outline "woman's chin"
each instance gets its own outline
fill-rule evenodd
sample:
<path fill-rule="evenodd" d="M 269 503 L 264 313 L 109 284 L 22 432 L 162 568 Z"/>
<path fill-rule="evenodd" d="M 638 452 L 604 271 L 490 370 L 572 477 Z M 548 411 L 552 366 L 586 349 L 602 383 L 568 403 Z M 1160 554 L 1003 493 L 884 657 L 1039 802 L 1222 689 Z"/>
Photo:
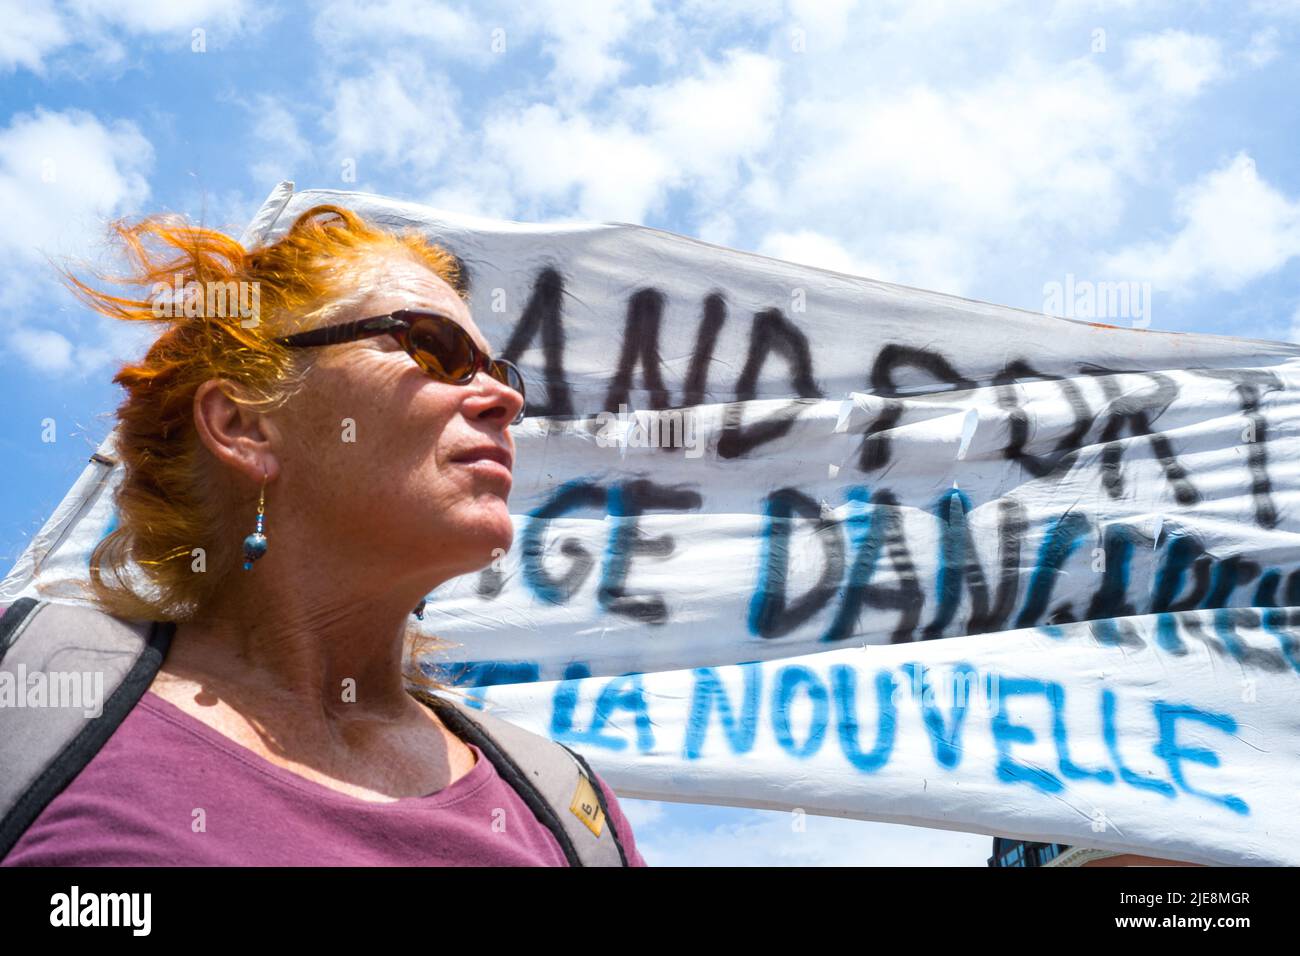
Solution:
<path fill-rule="evenodd" d="M 511 548 L 514 536 L 514 528 L 509 511 L 504 502 L 499 502 L 497 506 L 480 507 L 459 536 L 469 550 L 483 554 L 484 563 L 490 562 Z"/>
<path fill-rule="evenodd" d="M 456 575 L 480 571 L 511 550 L 515 535 L 514 526 L 507 506 L 498 498 L 494 504 L 486 498 L 478 498 L 474 502 L 464 504 L 451 513 L 444 512 L 425 521 L 412 516 L 403 538 L 409 542 L 406 550 L 412 559 L 448 570 L 454 567 Z M 421 527 L 428 529 L 422 532 L 415 530 Z M 398 546 L 396 542 L 390 542 L 390 546 Z"/>

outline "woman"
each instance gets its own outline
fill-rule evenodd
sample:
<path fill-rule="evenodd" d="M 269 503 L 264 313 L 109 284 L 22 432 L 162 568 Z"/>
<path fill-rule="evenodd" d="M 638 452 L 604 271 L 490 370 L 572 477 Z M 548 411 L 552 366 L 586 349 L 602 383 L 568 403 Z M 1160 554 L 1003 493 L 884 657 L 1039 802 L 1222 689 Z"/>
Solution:
<path fill-rule="evenodd" d="M 100 543 L 91 561 L 97 605 L 118 619 L 177 621 L 166 656 L 148 691 L 77 777 L 37 816 L 3 861 L 7 864 L 244 864 L 567 865 L 556 838 L 475 744 L 461 739 L 423 698 L 441 686 L 403 664 L 413 608 L 438 584 L 484 567 L 513 541 L 508 501 L 515 448 L 510 426 L 523 414 L 523 381 L 511 364 L 494 359 L 466 304 L 455 258 L 417 235 L 383 232 L 342 207 L 319 206 L 303 214 L 280 241 L 249 251 L 225 235 L 159 217 L 117 228 L 133 267 L 125 282 L 151 291 L 151 297 L 113 296 L 68 276 L 73 289 L 97 311 L 120 319 L 157 321 L 160 313 L 177 313 L 141 363 L 124 367 L 115 378 L 128 393 L 117 414 L 124 477 L 116 500 L 120 526 Z M 210 303 L 215 287 L 258 305 L 255 316 L 229 307 L 217 316 L 173 294 L 186 286 Z M 644 865 L 613 792 L 598 782 L 630 865 Z M 147 576 L 133 581 L 128 558 Z"/>

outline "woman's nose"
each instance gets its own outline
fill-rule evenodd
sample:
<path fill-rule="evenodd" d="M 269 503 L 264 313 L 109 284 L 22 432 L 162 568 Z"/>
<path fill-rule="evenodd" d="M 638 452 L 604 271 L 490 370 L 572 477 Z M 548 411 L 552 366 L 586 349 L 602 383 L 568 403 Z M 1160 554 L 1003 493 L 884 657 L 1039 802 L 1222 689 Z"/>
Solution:
<path fill-rule="evenodd" d="M 507 425 L 517 424 L 522 415 L 525 403 L 524 397 L 513 388 L 497 379 L 485 370 L 479 369 L 471 383 L 478 393 L 472 398 L 476 405 L 474 416 L 479 417 L 499 410 Z"/>

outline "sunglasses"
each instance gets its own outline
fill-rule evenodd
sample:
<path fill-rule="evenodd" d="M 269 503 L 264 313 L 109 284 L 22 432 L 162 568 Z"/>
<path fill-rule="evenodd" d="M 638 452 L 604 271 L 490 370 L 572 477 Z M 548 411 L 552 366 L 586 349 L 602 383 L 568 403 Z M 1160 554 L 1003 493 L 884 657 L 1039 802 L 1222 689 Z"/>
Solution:
<path fill-rule="evenodd" d="M 467 385 L 480 370 L 484 370 L 494 379 L 525 396 L 524 381 L 519 369 L 509 360 L 491 358 L 480 349 L 462 326 L 447 316 L 434 312 L 414 310 L 399 310 L 389 314 L 310 330 L 274 339 L 275 343 L 288 347 L 312 347 L 345 343 L 387 334 L 391 334 L 417 364 L 436 380 L 450 384 Z M 511 423 L 515 425 L 524 419 L 524 405 Z"/>

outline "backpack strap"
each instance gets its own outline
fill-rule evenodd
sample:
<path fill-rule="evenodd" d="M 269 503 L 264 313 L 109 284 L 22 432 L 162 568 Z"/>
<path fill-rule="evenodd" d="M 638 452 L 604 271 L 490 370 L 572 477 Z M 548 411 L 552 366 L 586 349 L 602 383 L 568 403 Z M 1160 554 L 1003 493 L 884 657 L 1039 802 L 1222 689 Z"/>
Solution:
<path fill-rule="evenodd" d="M 30 613 L 38 603 L 36 599 L 29 597 L 19 599 L 7 608 L 0 611 L 0 664 L 8 649 L 19 637 L 30 619 Z"/>
<path fill-rule="evenodd" d="M 0 618 L 0 681 L 10 684 L 15 699 L 0 707 L 0 858 L 4 857 L 45 807 L 77 776 L 111 736 L 150 686 L 166 655 L 176 625 L 167 622 L 133 624 L 91 608 L 24 598 L 11 605 Z M 70 684 L 79 684 L 83 675 L 102 676 L 102 687 L 94 686 L 98 701 L 78 700 L 75 706 L 25 706 L 29 675 L 44 673 L 48 691 L 66 675 L 71 675 Z M 101 711 L 87 713 L 96 703 Z"/>
<path fill-rule="evenodd" d="M 478 746 L 557 840 L 571 866 L 627 866 L 627 857 L 595 776 L 585 759 L 567 746 L 446 696 L 420 693 L 416 697 L 433 708 L 456 735 Z"/>

